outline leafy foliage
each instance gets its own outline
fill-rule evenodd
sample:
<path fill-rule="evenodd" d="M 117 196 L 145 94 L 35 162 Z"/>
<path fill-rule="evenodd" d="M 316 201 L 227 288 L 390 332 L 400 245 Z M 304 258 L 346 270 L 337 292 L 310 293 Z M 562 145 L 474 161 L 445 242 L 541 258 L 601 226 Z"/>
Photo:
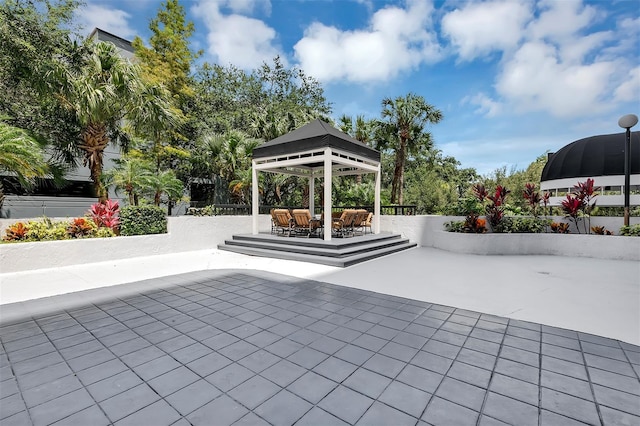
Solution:
<path fill-rule="evenodd" d="M 97 229 L 97 225 L 93 221 L 89 221 L 84 218 L 76 218 L 71 220 L 66 230 L 71 238 L 80 238 L 89 236 L 94 233 Z"/>
<path fill-rule="evenodd" d="M 120 214 L 120 235 L 127 236 L 137 235 L 158 234 L 167 232 L 167 219 L 164 211 L 159 206 L 126 206 L 121 209 Z"/>
<path fill-rule="evenodd" d="M 624 236 L 640 236 L 640 224 L 636 224 L 634 225 L 620 227 L 619 235 Z"/>
<path fill-rule="evenodd" d="M 92 205 L 89 211 L 89 215 L 97 226 L 100 228 L 104 227 L 108 228 L 117 233 L 120 223 L 120 219 L 119 215 L 120 211 L 119 205 L 117 201 L 107 200 L 102 203 L 99 202 Z"/>
<path fill-rule="evenodd" d="M 549 219 L 542 219 L 535 217 L 530 218 L 526 217 L 514 217 L 506 216 L 499 225 L 499 232 L 506 233 L 544 233 L 551 222 Z"/>
<path fill-rule="evenodd" d="M 6 234 L 3 238 L 4 241 L 17 241 L 26 240 L 29 229 L 25 224 L 21 222 L 16 223 L 11 225 L 7 228 L 5 232 Z"/>
<path fill-rule="evenodd" d="M 33 220 L 26 223 L 20 222 L 11 225 L 7 228 L 5 237 L 3 237 L 3 241 L 8 242 L 27 242 L 48 241 L 65 240 L 69 239 L 105 237 L 112 237 L 116 235 L 110 228 L 100 228 L 92 221 L 85 218 L 75 218 L 66 221 L 54 222 L 50 219 L 45 217 L 41 220 Z"/>
<path fill-rule="evenodd" d="M 592 232 L 598 235 L 613 235 L 613 233 L 605 228 L 604 226 L 592 226 L 591 229 Z"/>
<path fill-rule="evenodd" d="M 579 222 L 586 216 L 588 219 L 588 225 L 585 222 L 584 229 L 586 234 L 587 231 L 587 225 L 590 229 L 590 216 L 592 211 L 595 207 L 596 203 L 591 201 L 597 196 L 594 186 L 594 180 L 589 178 L 584 182 L 579 182 L 575 185 L 571 194 L 567 194 L 561 205 L 562 210 L 566 216 L 576 224 L 576 228 L 580 234 Z"/>
<path fill-rule="evenodd" d="M 570 233 L 569 230 L 569 224 L 567 223 L 561 223 L 553 222 L 549 225 L 553 233 L 567 234 Z"/>

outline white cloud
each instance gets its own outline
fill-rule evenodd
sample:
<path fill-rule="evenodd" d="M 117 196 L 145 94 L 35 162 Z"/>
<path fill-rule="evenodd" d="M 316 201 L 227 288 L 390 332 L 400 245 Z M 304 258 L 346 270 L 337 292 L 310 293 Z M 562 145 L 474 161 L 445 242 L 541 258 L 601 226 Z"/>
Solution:
<path fill-rule="evenodd" d="M 531 6 L 529 2 L 504 1 L 500 0 L 480 3 L 470 3 L 461 8 L 448 13 L 442 18 L 442 33 L 450 39 L 461 60 L 471 60 L 485 56 L 495 51 L 503 51 L 515 47 L 522 38 L 522 29 L 531 16 Z"/>
<path fill-rule="evenodd" d="M 398 73 L 416 68 L 422 63 L 435 62 L 440 58 L 440 48 L 431 27 L 432 2 L 424 0 L 409 1 L 406 8 L 391 6 L 381 9 L 374 13 L 367 29 L 346 31 L 317 22 L 312 24 L 305 30 L 304 37 L 294 46 L 295 54 L 302 68 L 309 74 L 322 81 L 345 80 L 356 82 L 385 81 L 395 77 Z"/>
<path fill-rule="evenodd" d="M 223 65 L 232 64 L 240 68 L 247 69 L 255 68 L 265 62 L 269 62 L 277 55 L 284 56 L 281 50 L 276 45 L 276 31 L 260 20 L 239 14 L 240 13 L 252 13 L 259 5 L 264 12 L 270 12 L 270 1 L 261 1 L 243 0 L 212 1 L 202 0 L 192 7 L 193 14 L 204 21 L 208 29 L 206 54 L 210 56 L 212 60 Z M 235 13 L 225 14 L 220 10 L 225 7 Z"/>
<path fill-rule="evenodd" d="M 443 26 L 462 60 L 470 60 L 497 51 L 501 56 L 494 84 L 495 95 L 480 94 L 466 97 L 464 101 L 478 106 L 476 112 L 492 117 L 502 113 L 545 112 L 557 117 L 587 117 L 611 110 L 620 102 L 638 99 L 640 80 L 637 64 L 621 55 L 622 51 L 637 58 L 637 37 L 635 44 L 627 42 L 625 36 L 635 31 L 629 19 L 619 21 L 615 29 L 608 31 L 589 31 L 604 18 L 604 13 L 595 7 L 583 5 L 580 0 L 544 0 L 536 4 L 536 13 L 526 4 L 528 16 L 511 11 L 513 25 L 507 25 L 505 38 L 497 33 L 504 28 L 497 23 L 510 15 L 504 11 L 524 4 L 498 1 L 470 4 L 443 17 Z"/>
<path fill-rule="evenodd" d="M 476 113 L 484 115 L 488 117 L 495 117 L 501 112 L 503 107 L 500 102 L 494 100 L 484 93 L 477 93 L 476 95 L 470 96 L 465 97 L 462 101 L 463 104 L 469 103 L 478 107 L 475 111 Z"/>
<path fill-rule="evenodd" d="M 103 6 L 96 4 L 88 3 L 75 12 L 77 22 L 83 27 L 87 34 L 97 27 L 120 37 L 131 40 L 135 37 L 136 31 L 130 26 L 128 21 L 132 16 L 123 10 L 113 9 L 107 6 Z"/>

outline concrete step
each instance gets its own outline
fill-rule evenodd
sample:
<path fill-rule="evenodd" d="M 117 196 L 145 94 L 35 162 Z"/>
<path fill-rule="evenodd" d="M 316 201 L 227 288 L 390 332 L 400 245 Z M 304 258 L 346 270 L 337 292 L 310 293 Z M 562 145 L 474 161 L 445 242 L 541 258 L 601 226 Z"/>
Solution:
<path fill-rule="evenodd" d="M 386 233 L 384 234 L 356 236 L 342 239 L 333 238 L 330 242 L 317 238 L 284 237 L 269 234 L 247 235 L 234 235 L 232 240 L 228 240 L 218 246 L 219 249 L 249 255 L 302 261 L 340 267 L 344 267 L 375 258 L 383 256 L 417 246 L 415 244 L 397 234 Z"/>
<path fill-rule="evenodd" d="M 219 249 L 237 253 L 249 255 L 307 262 L 339 267 L 347 267 L 362 262 L 412 248 L 417 246 L 417 244 L 406 241 L 401 244 L 380 248 L 342 257 L 335 257 L 269 249 L 256 247 L 235 245 L 219 245 Z"/>
<path fill-rule="evenodd" d="M 410 241 L 396 236 L 393 238 L 389 238 L 368 242 L 363 242 L 359 244 L 342 247 L 334 246 L 330 247 L 314 245 L 286 244 L 282 242 L 276 242 L 256 239 L 252 240 L 245 239 L 235 240 L 226 240 L 224 245 L 228 246 L 254 248 L 260 248 L 270 250 L 329 257 L 341 258 L 378 249 L 400 245 Z"/>

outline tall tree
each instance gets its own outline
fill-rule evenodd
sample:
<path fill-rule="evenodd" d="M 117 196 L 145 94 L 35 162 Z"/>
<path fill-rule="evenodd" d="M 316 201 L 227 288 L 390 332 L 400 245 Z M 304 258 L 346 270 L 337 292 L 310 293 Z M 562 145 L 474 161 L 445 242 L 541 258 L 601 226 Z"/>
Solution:
<path fill-rule="evenodd" d="M 0 3 L 0 94 L 0 115 L 6 116 L 6 123 L 29 131 L 46 142 L 51 149 L 47 152 L 61 163 L 74 165 L 78 154 L 74 141 L 78 139 L 80 130 L 76 117 L 61 106 L 59 100 L 48 91 L 45 82 L 47 71 L 56 62 L 62 62 L 71 67 L 79 67 L 86 52 L 83 46 L 71 41 L 79 37 L 73 22 L 73 13 L 79 4 L 78 0 L 5 0 Z"/>
<path fill-rule="evenodd" d="M 427 149 L 432 146 L 431 134 L 426 131 L 426 125 L 440 122 L 442 118 L 442 112 L 426 102 L 423 97 L 409 92 L 406 96 L 393 99 L 387 98 L 382 100 L 383 136 L 379 141 L 383 148 L 392 150 L 395 155 L 395 163 L 392 186 L 391 203 L 403 204 L 404 175 L 407 156 L 412 153 Z"/>
<path fill-rule="evenodd" d="M 156 124 L 160 127 L 175 125 L 178 121 L 163 89 L 146 83 L 141 79 L 139 67 L 122 58 L 113 44 L 101 42 L 95 43 L 88 41 L 90 53 L 79 70 L 57 63 L 49 73 L 49 87 L 67 109 L 75 114 L 82 128 L 80 142 L 78 146 L 84 153 L 84 164 L 88 166 L 96 194 L 102 202 L 107 199 L 107 193 L 101 182 L 104 149 L 112 140 L 112 136 L 118 134 L 121 120 L 125 120 L 135 128 L 142 129 Z M 123 138 L 117 137 L 113 142 L 122 142 Z"/>

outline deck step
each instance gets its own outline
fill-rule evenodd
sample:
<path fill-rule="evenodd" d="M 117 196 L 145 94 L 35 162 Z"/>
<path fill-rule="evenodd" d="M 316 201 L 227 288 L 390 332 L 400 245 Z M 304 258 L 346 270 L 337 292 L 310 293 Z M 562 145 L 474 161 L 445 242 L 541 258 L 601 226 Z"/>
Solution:
<path fill-rule="evenodd" d="M 218 246 L 219 249 L 247 255 L 301 261 L 339 267 L 344 267 L 415 247 L 418 245 L 396 234 L 387 234 L 371 235 L 327 241 L 316 238 L 309 238 L 283 237 L 266 234 L 261 235 L 234 235 L 232 240 L 228 240 Z"/>

